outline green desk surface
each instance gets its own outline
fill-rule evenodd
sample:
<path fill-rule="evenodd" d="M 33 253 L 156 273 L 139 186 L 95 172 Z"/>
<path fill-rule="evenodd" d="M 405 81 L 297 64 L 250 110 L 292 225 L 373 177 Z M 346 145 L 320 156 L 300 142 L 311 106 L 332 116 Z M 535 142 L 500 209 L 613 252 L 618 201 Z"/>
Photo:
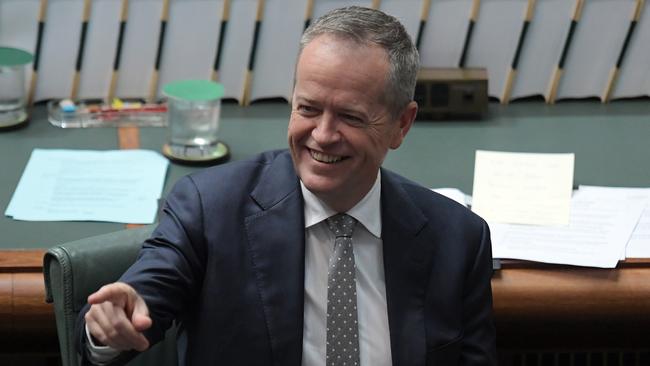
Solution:
<path fill-rule="evenodd" d="M 650 102 L 646 99 L 602 104 L 592 101 L 566 102 L 548 106 L 540 102 L 522 102 L 504 106 L 491 103 L 488 117 L 480 121 L 416 122 L 400 149 L 389 153 L 384 166 L 400 173 L 428 187 L 456 187 L 471 195 L 475 153 L 477 149 L 530 152 L 572 152 L 576 154 L 574 184 L 644 187 L 650 187 Z M 91 222 L 24 222 L 5 217 L 4 213 L 33 148 L 114 149 L 118 147 L 117 130 L 110 128 L 62 129 L 52 126 L 47 122 L 45 108 L 39 105 L 34 110 L 30 124 L 21 130 L 0 131 L 0 249 L 23 249 L 46 248 L 68 241 L 122 229 L 122 224 Z M 221 139 L 231 147 L 232 160 L 240 160 L 265 150 L 286 147 L 286 130 L 290 109 L 288 105 L 279 102 L 255 104 L 246 108 L 231 104 L 223 105 L 220 131 Z M 140 147 L 159 151 L 166 137 L 165 128 L 142 128 L 140 132 Z M 178 178 L 196 169 L 171 163 L 165 187 L 165 194 Z"/>

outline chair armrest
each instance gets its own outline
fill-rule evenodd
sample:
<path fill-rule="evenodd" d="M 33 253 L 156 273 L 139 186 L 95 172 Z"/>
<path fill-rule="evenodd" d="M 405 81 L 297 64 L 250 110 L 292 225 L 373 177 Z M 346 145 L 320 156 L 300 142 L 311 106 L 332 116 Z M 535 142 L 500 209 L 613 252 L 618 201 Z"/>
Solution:
<path fill-rule="evenodd" d="M 47 302 L 53 302 L 60 348 L 64 366 L 78 364 L 78 358 L 75 350 L 74 329 L 77 316 L 82 307 L 86 304 L 87 296 L 103 285 L 117 280 L 121 275 L 135 260 L 144 240 L 150 236 L 154 226 L 147 226 L 141 228 L 124 230 L 112 233 L 97 236 L 59 245 L 52 248 L 45 254 L 43 267 Z"/>

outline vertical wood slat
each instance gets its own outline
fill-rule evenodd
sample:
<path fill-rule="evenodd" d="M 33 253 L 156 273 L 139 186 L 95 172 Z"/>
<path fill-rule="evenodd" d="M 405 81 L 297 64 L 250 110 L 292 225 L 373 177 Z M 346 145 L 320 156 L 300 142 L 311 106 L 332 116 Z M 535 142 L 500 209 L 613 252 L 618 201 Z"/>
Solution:
<path fill-rule="evenodd" d="M 140 148 L 140 139 L 139 128 L 134 126 L 122 126 L 124 127 L 119 127 L 117 131 L 118 135 L 118 143 L 120 149 L 136 149 Z M 132 228 L 136 228 L 144 225 L 139 224 L 126 224 L 126 229 Z"/>

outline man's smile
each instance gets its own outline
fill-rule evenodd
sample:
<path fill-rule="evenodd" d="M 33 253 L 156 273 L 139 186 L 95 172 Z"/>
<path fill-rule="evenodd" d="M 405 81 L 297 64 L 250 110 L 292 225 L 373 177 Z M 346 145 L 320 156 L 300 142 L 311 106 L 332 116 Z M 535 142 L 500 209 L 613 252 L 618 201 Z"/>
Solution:
<path fill-rule="evenodd" d="M 337 163 L 344 160 L 348 158 L 349 157 L 343 156 L 331 155 L 320 152 L 310 149 L 308 149 L 309 152 L 312 158 L 318 162 L 330 164 Z"/>

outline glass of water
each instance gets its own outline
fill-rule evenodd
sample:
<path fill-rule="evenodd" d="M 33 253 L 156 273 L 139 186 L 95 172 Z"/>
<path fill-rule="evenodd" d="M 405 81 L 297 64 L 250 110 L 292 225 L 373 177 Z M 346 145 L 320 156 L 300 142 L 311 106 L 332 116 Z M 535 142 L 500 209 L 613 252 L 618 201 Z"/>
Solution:
<path fill-rule="evenodd" d="M 31 63 L 33 58 L 31 54 L 25 51 L 19 49 L 8 47 L 0 47 L 0 128 L 16 126 L 26 121 L 28 116 L 26 110 L 25 75 L 25 65 Z"/>
<path fill-rule="evenodd" d="M 208 80 L 184 80 L 166 84 L 163 88 L 163 94 L 167 97 L 168 115 L 168 130 L 169 134 L 168 141 L 163 147 L 163 153 L 173 160 L 190 163 L 216 163 L 228 158 L 228 149 L 226 145 L 219 141 L 218 136 L 221 100 L 224 90 L 222 85 Z"/>

